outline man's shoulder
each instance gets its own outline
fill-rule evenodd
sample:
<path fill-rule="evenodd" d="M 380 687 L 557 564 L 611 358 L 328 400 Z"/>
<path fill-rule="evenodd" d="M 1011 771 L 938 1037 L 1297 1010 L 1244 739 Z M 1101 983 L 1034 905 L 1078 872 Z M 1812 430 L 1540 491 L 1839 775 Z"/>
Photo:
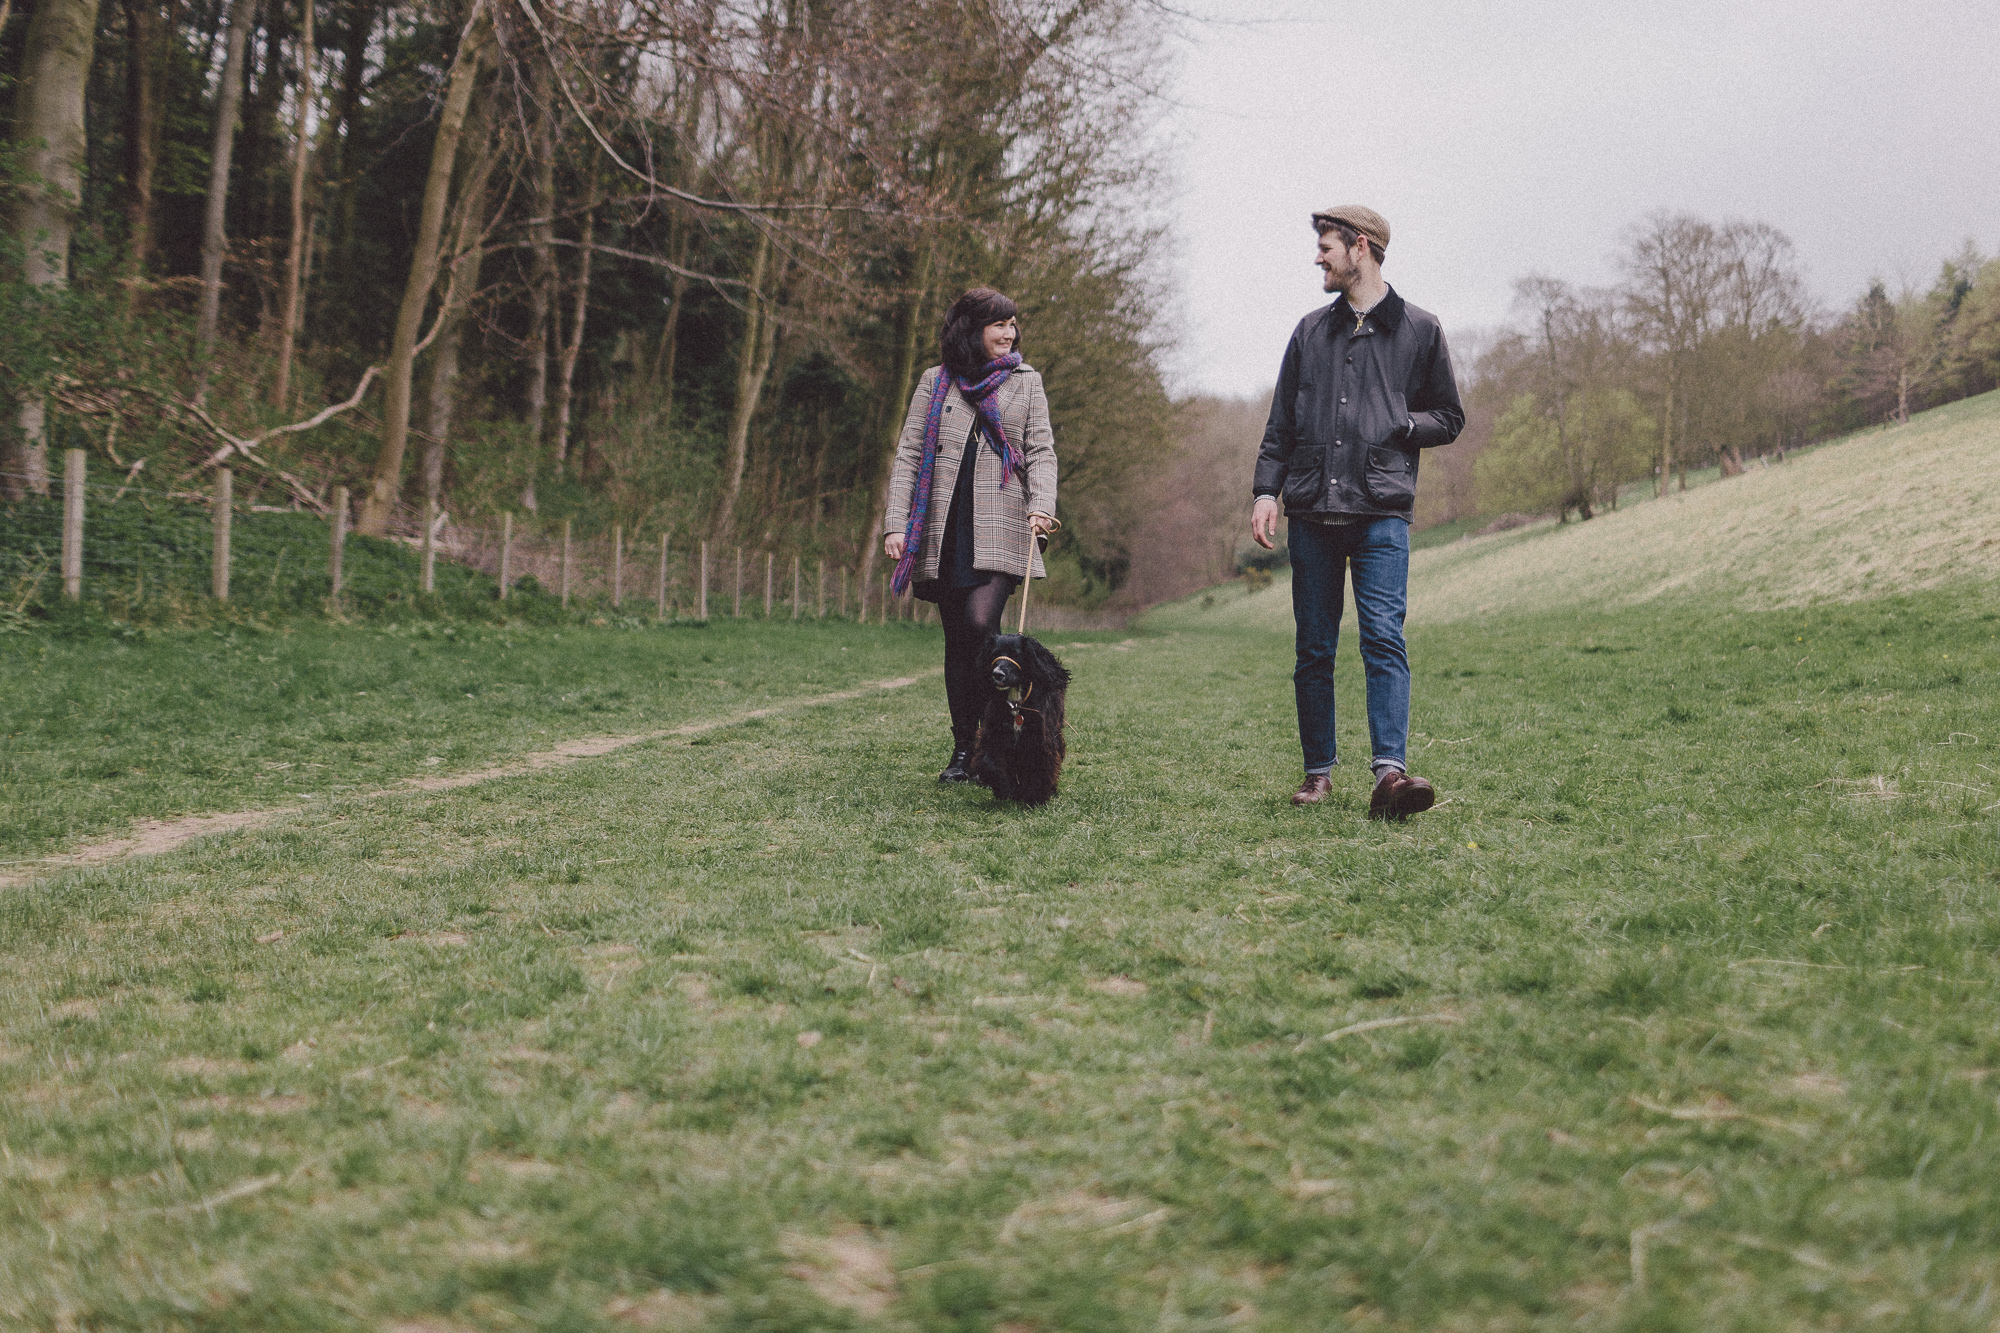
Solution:
<path fill-rule="evenodd" d="M 1405 299 L 1403 300 L 1402 318 L 1412 327 L 1430 334 L 1442 333 L 1442 325 L 1440 320 L 1435 314 Z"/>
<path fill-rule="evenodd" d="M 1294 338 L 1308 334 L 1317 326 L 1325 322 L 1331 315 L 1338 300 L 1314 309 L 1303 316 L 1295 327 Z"/>

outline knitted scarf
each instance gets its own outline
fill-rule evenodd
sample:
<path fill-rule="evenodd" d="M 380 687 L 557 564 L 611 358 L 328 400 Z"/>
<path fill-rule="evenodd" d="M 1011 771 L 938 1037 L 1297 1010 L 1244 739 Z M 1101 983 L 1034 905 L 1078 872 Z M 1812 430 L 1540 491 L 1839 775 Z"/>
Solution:
<path fill-rule="evenodd" d="M 896 566 L 890 586 L 898 595 L 907 588 L 922 550 L 943 412 L 954 386 L 971 402 L 984 425 L 989 445 L 1003 462 L 1000 486 L 1004 490 L 1010 472 L 1026 480 L 1025 456 L 1008 437 L 999 413 L 995 394 L 1022 362 L 1019 353 L 1009 353 L 984 366 L 980 380 L 969 381 L 940 366 L 930 401 L 925 427 L 921 460 L 905 532 L 905 551 Z M 974 460 L 968 456 L 960 465 L 972 467 Z"/>

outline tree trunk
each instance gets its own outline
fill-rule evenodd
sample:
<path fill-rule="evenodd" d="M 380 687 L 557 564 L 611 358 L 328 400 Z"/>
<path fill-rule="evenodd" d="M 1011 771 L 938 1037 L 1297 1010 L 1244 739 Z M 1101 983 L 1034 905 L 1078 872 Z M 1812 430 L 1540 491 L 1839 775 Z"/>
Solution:
<path fill-rule="evenodd" d="M 595 226 L 595 210 L 598 200 L 598 177 L 593 167 L 580 238 L 581 246 L 569 333 L 561 355 L 555 402 L 554 456 L 559 464 L 567 460 L 572 410 L 574 374 L 582 346 L 588 309 Z"/>
<path fill-rule="evenodd" d="M 886 515 L 890 474 L 907 409 L 915 385 L 919 323 L 926 298 L 931 266 L 930 255 L 927 249 L 920 263 L 919 279 L 900 314 L 899 344 L 891 399 L 887 405 L 887 427 L 881 461 L 877 466 L 869 528 L 863 536 L 859 582 L 864 590 L 869 587 L 881 545 L 881 531 Z"/>
<path fill-rule="evenodd" d="M 33 287 L 66 287 L 69 248 L 79 200 L 86 149 L 85 92 L 93 58 L 97 15 L 97 0 L 39 0 L 27 27 L 14 106 L 14 143 L 23 172 L 15 191 L 12 222 L 23 251 L 23 279 Z M 45 495 L 49 492 L 45 400 L 36 396 L 20 401 L 18 438 L 0 443 L 0 492 L 17 499 L 26 489 Z"/>
<path fill-rule="evenodd" d="M 745 470 L 749 429 L 775 349 L 776 322 L 770 308 L 774 302 L 764 293 L 771 249 L 768 233 L 760 231 L 753 255 L 746 296 L 746 323 L 738 360 L 735 397 L 727 438 L 724 488 L 713 524 L 714 539 L 720 541 L 730 532 Z"/>
<path fill-rule="evenodd" d="M 688 279 L 676 273 L 672 281 L 670 302 L 651 378 L 657 387 L 656 418 L 662 430 L 671 430 L 671 413 L 678 345 L 678 327 L 684 302 Z M 681 252 L 684 259 L 685 246 Z"/>
<path fill-rule="evenodd" d="M 533 75 L 535 98 L 539 109 L 530 144 L 531 204 L 534 219 L 529 228 L 532 259 L 529 281 L 529 326 L 526 341 L 530 360 L 527 411 L 528 440 L 532 449 L 541 442 L 548 400 L 549 324 L 555 301 L 558 272 L 554 255 L 555 165 L 557 141 L 554 70 L 544 61 L 536 63 Z"/>
<path fill-rule="evenodd" d="M 466 315 L 479 287 L 488 183 L 496 156 L 492 150 L 493 93 L 489 91 L 477 97 L 463 136 L 472 143 L 474 156 L 462 174 L 457 192 L 459 213 L 450 250 L 452 267 L 439 315 L 440 329 L 427 396 L 428 415 L 422 465 L 426 498 L 436 505 L 441 502 L 443 462 L 449 439 Z"/>
<path fill-rule="evenodd" d="M 151 248 L 154 183 L 163 123 L 159 82 L 160 18 L 152 0 L 123 0 L 128 37 L 126 122 L 125 126 L 127 254 L 125 307 L 129 316 L 135 305 Z"/>
<path fill-rule="evenodd" d="M 240 106 L 246 43 L 257 0 L 233 0 L 224 67 L 219 88 L 217 115 L 211 152 L 210 179 L 205 205 L 201 266 L 202 293 L 197 326 L 198 357 L 201 363 L 197 400 L 204 396 L 210 357 L 217 333 L 226 242 L 225 223 L 231 159 Z"/>
<path fill-rule="evenodd" d="M 356 159 L 356 140 L 364 81 L 367 48 L 378 10 L 375 0 L 361 0 L 350 8 L 348 27 L 343 35 L 341 84 L 329 132 L 329 146 L 335 153 L 332 177 L 338 181 L 338 194 L 330 221 L 333 231 L 329 242 L 338 258 L 337 272 L 354 272 L 355 225 L 359 175 Z"/>
<path fill-rule="evenodd" d="M 1659 470 L 1656 479 L 1656 498 L 1664 496 L 1670 485 L 1673 462 L 1673 426 L 1676 403 L 1676 386 L 1673 375 L 1670 370 L 1661 427 L 1661 449 Z"/>
<path fill-rule="evenodd" d="M 314 0 L 304 0 L 300 41 L 300 79 L 295 150 L 290 191 L 291 228 L 285 271 L 285 290 L 281 314 L 280 348 L 272 402 L 281 410 L 288 406 L 291 368 L 298 325 L 304 250 L 307 241 L 306 184 L 309 155 L 309 114 L 314 92 L 315 43 L 314 38 Z"/>
<path fill-rule="evenodd" d="M 475 85 L 492 44 L 491 16 L 482 0 L 475 0 L 451 67 L 427 177 L 410 270 L 398 314 L 385 374 L 383 440 L 367 495 L 355 531 L 376 537 L 384 534 L 400 488 L 412 393 L 414 350 L 419 328 L 436 275 L 440 238 L 459 145 Z"/>

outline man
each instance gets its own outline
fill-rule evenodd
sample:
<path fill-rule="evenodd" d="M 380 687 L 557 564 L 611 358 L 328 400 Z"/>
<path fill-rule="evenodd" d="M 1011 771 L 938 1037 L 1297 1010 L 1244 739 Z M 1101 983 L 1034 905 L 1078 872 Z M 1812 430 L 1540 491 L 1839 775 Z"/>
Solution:
<path fill-rule="evenodd" d="M 1280 511 L 1288 518 L 1297 655 L 1295 687 L 1305 778 L 1291 799 L 1299 806 L 1324 800 L 1336 759 L 1334 666 L 1346 574 L 1351 571 L 1366 681 L 1373 778 L 1369 818 L 1401 820 L 1433 806 L 1433 784 L 1406 771 L 1411 679 L 1402 631 L 1406 608 L 1410 516 L 1415 494 L 1419 449 L 1449 444 L 1465 420 L 1438 318 L 1404 301 L 1384 280 L 1380 271 L 1391 236 L 1388 221 L 1370 208 L 1346 204 L 1313 214 L 1325 291 L 1340 295 L 1299 322 L 1286 348 L 1254 476 L 1253 540 L 1271 550 Z"/>

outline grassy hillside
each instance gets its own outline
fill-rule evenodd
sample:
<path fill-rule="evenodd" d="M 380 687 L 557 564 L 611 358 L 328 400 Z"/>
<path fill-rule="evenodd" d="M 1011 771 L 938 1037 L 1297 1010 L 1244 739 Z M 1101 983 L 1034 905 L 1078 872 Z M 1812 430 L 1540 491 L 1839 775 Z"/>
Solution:
<path fill-rule="evenodd" d="M 1594 606 L 1607 609 L 1689 597 L 1745 611 L 1854 600 L 2000 576 L 2000 393 L 1988 393 L 1922 414 L 1903 426 L 1870 430 L 1778 465 L 1580 523 L 1542 524 L 1415 551 L 1412 558 L 1410 622 L 1440 624 L 1497 615 Z M 1205 608 L 1200 598 L 1155 613 L 1152 623 L 1162 627 L 1211 625 L 1289 629 L 1291 620 L 1289 584 L 1282 580 L 1255 596 L 1220 595 Z"/>

